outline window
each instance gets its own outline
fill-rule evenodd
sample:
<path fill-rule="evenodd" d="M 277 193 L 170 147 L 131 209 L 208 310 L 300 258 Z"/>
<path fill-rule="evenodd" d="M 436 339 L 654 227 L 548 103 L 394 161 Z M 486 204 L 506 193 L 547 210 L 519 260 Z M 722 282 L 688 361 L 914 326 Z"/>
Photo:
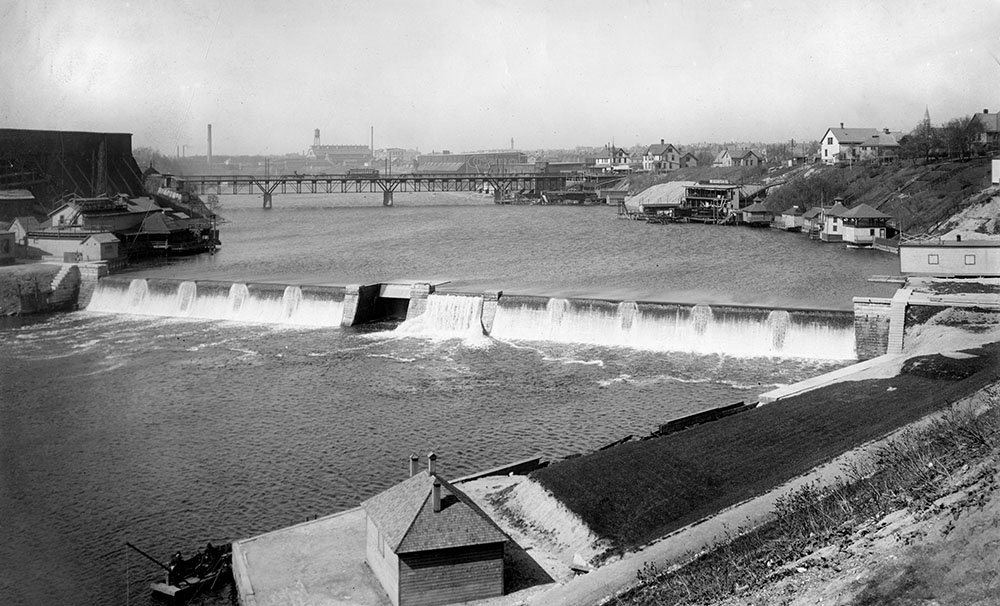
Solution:
<path fill-rule="evenodd" d="M 875 236 L 875 231 L 874 229 L 870 229 L 870 234 L 871 236 Z"/>
<path fill-rule="evenodd" d="M 828 155 L 828 149 L 824 149 L 823 151 L 824 153 L 824 157 L 827 157 Z"/>
<path fill-rule="evenodd" d="M 927 260 L 928 265 L 938 265 L 939 263 L 939 256 L 936 254 L 929 254 Z"/>
<path fill-rule="evenodd" d="M 832 145 L 833 143 L 833 137 L 828 137 L 827 142 L 828 145 Z"/>
<path fill-rule="evenodd" d="M 969 254 L 965 255 L 964 260 L 965 265 L 975 265 L 976 263 L 976 258 L 975 254 Z"/>

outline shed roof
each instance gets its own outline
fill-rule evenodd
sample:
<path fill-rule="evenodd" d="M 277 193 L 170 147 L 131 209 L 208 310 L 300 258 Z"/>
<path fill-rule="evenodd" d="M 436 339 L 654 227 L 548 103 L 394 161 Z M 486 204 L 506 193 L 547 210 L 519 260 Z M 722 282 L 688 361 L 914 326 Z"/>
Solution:
<path fill-rule="evenodd" d="M 675 181 L 654 185 L 626 199 L 626 207 L 632 210 L 638 210 L 639 206 L 646 208 L 680 206 L 685 196 L 686 188 L 696 183 L 692 181 Z"/>
<path fill-rule="evenodd" d="M 844 211 L 840 216 L 846 218 L 889 218 L 890 216 L 874 208 L 867 204 L 863 203 Z"/>
<path fill-rule="evenodd" d="M 504 542 L 508 538 L 491 519 L 466 495 L 437 474 L 432 474 L 424 470 L 360 504 L 383 534 L 387 544 L 393 552 L 398 554 L 465 546 Z M 432 493 L 435 478 L 441 483 L 441 511 L 434 513 Z"/>
<path fill-rule="evenodd" d="M 804 214 L 804 213 L 800 207 L 796 205 L 782 212 L 782 215 L 796 216 L 800 216 Z"/>
<path fill-rule="evenodd" d="M 10 225 L 12 227 L 15 223 L 19 223 L 22 229 L 26 231 L 31 231 L 39 229 L 41 225 L 35 217 L 31 216 L 20 216 L 14 218 Z"/>
<path fill-rule="evenodd" d="M 842 203 L 838 201 L 831 208 L 823 209 L 823 213 L 827 216 L 838 217 L 843 217 L 845 212 L 848 210 Z"/>
<path fill-rule="evenodd" d="M 665 154 L 672 148 L 673 148 L 675 152 L 679 153 L 679 150 L 672 144 L 655 144 L 650 146 L 647 150 L 647 155 L 659 155 L 661 156 Z"/>
<path fill-rule="evenodd" d="M 758 201 L 742 209 L 741 208 L 742 212 L 755 213 L 772 213 L 775 212 L 768 208 L 762 203 L 762 202 Z"/>
<path fill-rule="evenodd" d="M 857 145 L 866 144 L 871 146 L 888 147 L 894 147 L 899 145 L 897 134 L 874 128 L 830 128 L 829 130 L 836 138 L 839 144 L 853 144 Z"/>
<path fill-rule="evenodd" d="M 92 240 L 99 243 L 104 243 L 121 242 L 113 233 L 101 232 L 103 233 L 99 233 L 93 234 L 83 240 L 85 242 Z"/>
<path fill-rule="evenodd" d="M 973 118 L 983 126 L 984 132 L 989 133 L 995 133 L 1000 132 L 1000 113 L 994 113 L 992 114 L 983 112 L 985 113 L 978 113 L 973 115 Z"/>
<path fill-rule="evenodd" d="M 458 173 L 464 170 L 466 163 L 459 161 L 457 162 L 420 162 L 415 172 L 420 173 Z"/>
<path fill-rule="evenodd" d="M 823 209 L 820 207 L 812 207 L 803 214 L 804 219 L 811 220 L 823 214 Z"/>
<path fill-rule="evenodd" d="M 21 201 L 34 200 L 35 198 L 33 194 L 29 190 L 21 189 L 10 189 L 6 190 L 0 190 L 0 202 L 13 201 Z"/>

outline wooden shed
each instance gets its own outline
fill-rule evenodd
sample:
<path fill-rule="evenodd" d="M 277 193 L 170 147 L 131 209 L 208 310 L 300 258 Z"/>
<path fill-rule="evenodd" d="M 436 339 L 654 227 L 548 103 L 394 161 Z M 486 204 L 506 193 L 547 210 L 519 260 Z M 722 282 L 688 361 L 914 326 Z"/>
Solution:
<path fill-rule="evenodd" d="M 362 503 L 366 516 L 366 561 L 395 606 L 434 606 L 500 596 L 504 593 L 504 553 L 507 537 L 469 497 L 441 477 L 435 470 L 435 455 L 428 456 L 428 470 L 416 471 L 416 457 L 411 457 L 411 477 Z"/>
<path fill-rule="evenodd" d="M 110 260 L 118 258 L 120 241 L 116 236 L 110 233 L 97 233 L 91 235 L 82 241 L 79 247 L 80 260 L 85 261 L 91 261 Z"/>

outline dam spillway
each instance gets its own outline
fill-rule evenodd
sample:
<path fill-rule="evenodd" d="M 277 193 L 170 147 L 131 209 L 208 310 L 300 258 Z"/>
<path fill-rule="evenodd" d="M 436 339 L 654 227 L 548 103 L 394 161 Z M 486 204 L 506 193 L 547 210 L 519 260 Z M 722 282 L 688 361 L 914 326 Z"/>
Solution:
<path fill-rule="evenodd" d="M 322 327 L 340 327 L 343 314 L 344 288 L 338 287 L 308 286 L 157 279 L 135 279 L 105 278 L 100 281 L 87 307 L 88 311 L 169 317 Z"/>
<path fill-rule="evenodd" d="M 726 355 L 738 357 L 784 357 L 846 360 L 855 358 L 854 316 L 849 312 L 817 310 L 779 309 L 725 305 L 690 305 L 644 302 L 504 296 L 499 302 L 491 333 L 494 338 L 516 340 L 539 340 L 632 348 L 641 350 Z"/>
<path fill-rule="evenodd" d="M 480 339 L 485 335 L 501 341 L 546 342 L 631 348 L 640 350 L 740 357 L 770 357 L 845 360 L 856 359 L 854 316 L 847 311 L 772 308 L 730 305 L 691 305 L 671 303 L 472 293 L 437 293 L 425 284 L 350 286 L 309 286 L 185 280 L 108 278 L 101 280 L 87 309 L 91 311 L 200 319 L 322 327 L 348 326 L 369 321 L 402 320 L 393 333 L 403 337 Z"/>

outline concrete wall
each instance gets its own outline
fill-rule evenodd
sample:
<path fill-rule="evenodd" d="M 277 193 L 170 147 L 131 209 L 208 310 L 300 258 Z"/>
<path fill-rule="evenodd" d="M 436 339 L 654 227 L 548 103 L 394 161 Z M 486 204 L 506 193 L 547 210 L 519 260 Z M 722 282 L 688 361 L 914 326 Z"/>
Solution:
<path fill-rule="evenodd" d="M 80 282 L 77 303 L 78 309 L 85 309 L 88 305 L 99 280 L 110 273 L 107 262 L 92 262 L 79 264 Z"/>
<path fill-rule="evenodd" d="M 889 336 L 891 299 L 885 298 L 866 298 L 858 297 L 854 300 L 854 317 L 856 352 L 859 360 L 867 360 L 887 353 Z"/>

